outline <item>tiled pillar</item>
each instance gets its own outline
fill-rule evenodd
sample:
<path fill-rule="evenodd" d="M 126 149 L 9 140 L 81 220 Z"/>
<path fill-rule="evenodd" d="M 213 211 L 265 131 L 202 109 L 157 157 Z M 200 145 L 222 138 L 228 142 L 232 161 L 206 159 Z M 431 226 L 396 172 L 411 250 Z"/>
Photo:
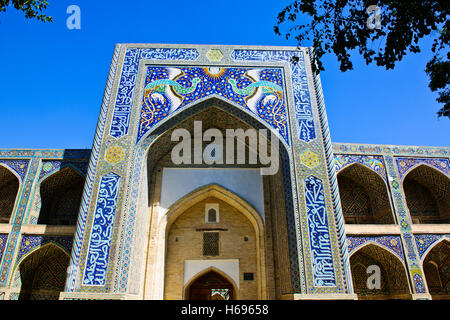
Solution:
<path fill-rule="evenodd" d="M 388 181 L 392 196 L 394 208 L 396 213 L 397 221 L 400 226 L 401 234 L 401 238 L 405 252 L 406 262 L 409 274 L 410 282 L 412 289 L 412 295 L 413 299 L 432 299 L 428 291 L 422 266 L 421 265 L 418 251 L 411 228 L 412 221 L 408 212 L 406 200 L 401 184 L 401 180 L 396 163 L 392 154 L 385 154 L 385 162 L 387 166 Z"/>

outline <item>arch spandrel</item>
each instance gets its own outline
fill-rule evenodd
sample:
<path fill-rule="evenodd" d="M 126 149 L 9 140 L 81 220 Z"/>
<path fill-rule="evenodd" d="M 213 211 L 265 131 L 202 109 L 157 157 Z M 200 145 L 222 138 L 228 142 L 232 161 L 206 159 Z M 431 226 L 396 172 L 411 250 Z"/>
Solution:
<path fill-rule="evenodd" d="M 448 179 L 450 176 L 450 161 L 446 158 L 434 158 L 402 157 L 396 157 L 395 159 L 400 176 L 402 180 L 412 171 L 416 169 L 422 165 L 427 166 L 433 169 L 438 171 L 440 173 L 446 175 Z"/>

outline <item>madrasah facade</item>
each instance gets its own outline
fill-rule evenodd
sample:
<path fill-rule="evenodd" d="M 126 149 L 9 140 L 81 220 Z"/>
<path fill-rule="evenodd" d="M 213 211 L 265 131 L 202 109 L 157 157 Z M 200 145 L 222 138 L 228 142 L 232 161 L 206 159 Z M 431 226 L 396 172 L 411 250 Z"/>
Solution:
<path fill-rule="evenodd" d="M 0 149 L 0 300 L 45 299 L 203 299 L 295 299 L 448 299 L 450 288 L 450 148 L 340 143 L 331 142 L 320 78 L 311 71 L 310 48 L 132 44 L 118 44 L 115 48 L 91 150 L 56 149 Z"/>

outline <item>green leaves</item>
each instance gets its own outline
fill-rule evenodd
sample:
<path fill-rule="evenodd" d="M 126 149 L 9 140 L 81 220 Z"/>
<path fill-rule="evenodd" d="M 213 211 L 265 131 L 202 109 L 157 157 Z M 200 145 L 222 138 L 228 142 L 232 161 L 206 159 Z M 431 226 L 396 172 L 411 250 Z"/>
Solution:
<path fill-rule="evenodd" d="M 353 69 L 350 53 L 356 48 L 367 64 L 374 63 L 387 69 L 393 69 L 397 63 L 407 54 L 420 52 L 419 40 L 425 37 L 436 37 L 433 44 L 432 50 L 435 56 L 427 65 L 426 72 L 430 77 L 430 90 L 435 91 L 441 89 L 437 101 L 446 105 L 440 110 L 437 115 L 450 117 L 448 103 L 449 90 L 448 57 L 438 59 L 440 51 L 448 50 L 450 36 L 449 32 L 450 24 L 447 18 L 450 12 L 450 2 L 446 0 L 425 1 L 411 0 L 407 1 L 397 0 L 304 0 L 296 1 L 284 8 L 278 15 L 277 24 L 274 28 L 275 34 L 284 35 L 288 38 L 294 37 L 300 46 L 310 46 L 312 41 L 313 53 L 313 72 L 324 70 L 320 58 L 327 53 L 333 53 L 337 58 L 340 64 L 340 70 L 345 71 Z M 381 10 L 381 29 L 369 29 L 367 24 L 369 16 L 366 10 L 371 5 L 377 5 Z M 288 26 L 287 32 L 281 33 L 281 25 Z M 298 18 L 302 23 L 296 23 Z M 306 17 L 309 22 L 304 22 Z"/>
<path fill-rule="evenodd" d="M 16 9 L 21 11 L 25 13 L 25 19 L 36 19 L 43 22 L 53 22 L 52 17 L 46 15 L 42 13 L 48 6 L 48 2 L 45 0 L 0 0 L 0 12 L 5 12 L 8 6 L 12 6 Z"/>
<path fill-rule="evenodd" d="M 428 75 L 430 79 L 429 87 L 433 92 L 437 91 L 439 95 L 436 100 L 444 105 L 438 112 L 438 116 L 446 116 L 450 118 L 450 92 L 449 88 L 450 64 L 448 60 L 443 61 L 442 58 L 435 55 L 432 60 L 427 63 L 425 71 Z"/>

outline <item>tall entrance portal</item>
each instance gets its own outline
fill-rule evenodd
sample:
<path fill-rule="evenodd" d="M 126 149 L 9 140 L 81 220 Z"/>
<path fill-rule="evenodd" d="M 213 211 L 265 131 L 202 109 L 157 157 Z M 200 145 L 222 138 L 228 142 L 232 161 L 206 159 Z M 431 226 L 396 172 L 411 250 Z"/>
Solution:
<path fill-rule="evenodd" d="M 331 143 L 320 81 L 311 69 L 309 48 L 286 48 L 182 45 L 118 44 L 114 53 L 93 147 L 79 215 L 66 288 L 61 298 L 160 299 L 183 299 L 183 287 L 207 267 L 215 267 L 231 277 L 236 284 L 232 295 L 238 299 L 254 299 L 353 298 L 344 221 L 339 203 Z M 167 151 L 173 150 L 172 130 L 181 129 L 174 134 L 179 140 L 196 132 L 196 118 L 202 121 L 203 128 L 209 130 L 209 139 L 194 140 L 194 144 L 206 150 L 205 144 L 221 143 L 211 138 L 229 130 L 264 130 L 270 143 L 279 142 L 279 164 L 275 170 L 256 176 L 264 166 L 243 166 L 238 155 L 233 167 L 225 166 L 209 166 L 218 153 L 203 154 L 204 166 L 167 166 Z M 254 211 L 260 222 L 249 220 L 255 234 L 236 234 L 227 240 L 238 228 L 232 225 L 215 230 L 192 223 L 195 229 L 175 236 L 176 219 L 172 221 L 173 206 L 190 193 L 198 191 L 210 184 L 229 190 L 251 206 L 238 214 Z M 251 243 L 256 249 L 247 252 L 254 255 L 254 264 L 246 266 L 237 256 L 245 251 L 223 256 L 228 247 L 236 249 Z M 212 203 L 203 203 L 203 223 L 207 212 L 214 217 Z M 244 147 L 260 155 L 261 145 L 249 143 Z M 194 237 L 201 245 L 188 247 L 186 237 Z M 217 249 L 213 244 L 204 250 L 203 242 L 212 244 L 218 239 L 219 256 L 213 251 Z M 172 259 L 176 259 L 173 284 L 167 280 L 171 277 Z M 179 219 L 190 214 L 185 207 Z M 178 256 L 170 253 L 179 249 L 183 260 Z M 227 204 L 218 191 L 214 196 Z M 199 159 L 194 147 L 194 165 Z M 192 158 L 184 152 L 179 158 Z M 198 174 L 206 168 L 209 174 Z"/>

